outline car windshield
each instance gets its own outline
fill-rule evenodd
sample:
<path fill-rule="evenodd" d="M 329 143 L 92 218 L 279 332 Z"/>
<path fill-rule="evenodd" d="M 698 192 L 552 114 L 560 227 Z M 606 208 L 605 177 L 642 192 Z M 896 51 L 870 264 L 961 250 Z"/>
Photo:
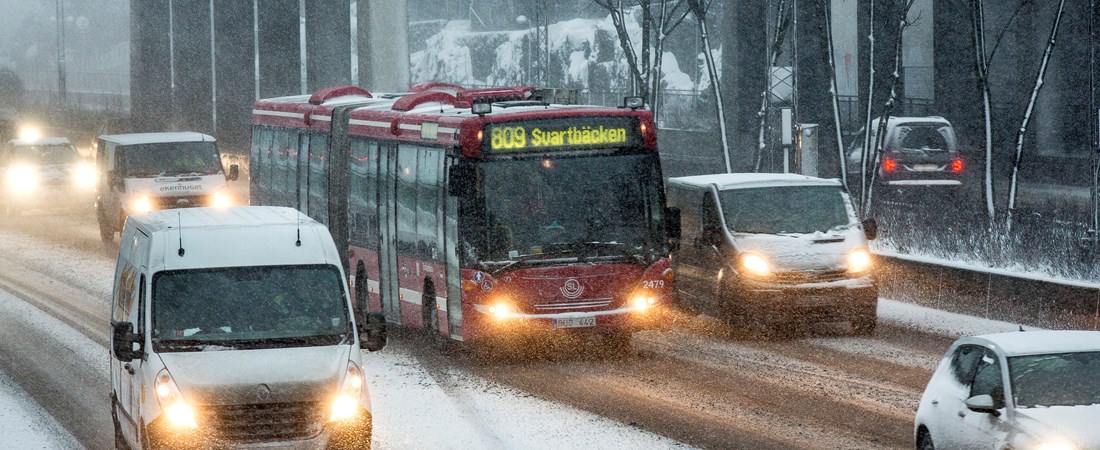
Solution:
<path fill-rule="evenodd" d="M 127 145 L 119 152 L 122 170 L 125 176 L 136 177 L 163 176 L 211 175 L 218 174 L 221 170 L 220 158 L 214 142 L 170 142 Z"/>
<path fill-rule="evenodd" d="M 892 139 L 894 144 L 889 147 L 903 150 L 942 151 L 954 151 L 954 137 L 951 127 L 945 124 L 935 123 L 907 123 L 896 126 Z"/>
<path fill-rule="evenodd" d="M 467 243 L 468 259 L 479 261 L 507 261 L 526 255 L 549 253 L 570 253 L 578 257 L 596 251 L 615 255 L 649 253 L 664 246 L 662 186 L 657 155 L 613 155 L 611 156 L 507 159 L 478 164 L 483 188 L 475 198 L 468 199 L 466 206 L 471 208 L 462 233 Z"/>
<path fill-rule="evenodd" d="M 1011 378 L 1012 394 L 1017 407 L 1025 408 L 1045 406 L 1071 406 L 1100 404 L 1100 362 L 1100 352 L 1078 352 L 1074 353 L 1050 354 L 1014 357 L 1008 358 Z"/>
<path fill-rule="evenodd" d="M 43 145 L 21 145 L 14 148 L 13 158 L 15 162 L 23 163 L 42 164 L 67 164 L 79 162 L 81 158 L 79 154 L 73 146 L 69 144 L 45 144 Z"/>
<path fill-rule="evenodd" d="M 181 351 L 196 350 L 196 346 L 210 345 L 266 347 L 321 345 L 332 345 L 343 341 L 351 330 L 339 269 L 330 265 L 310 265 L 306 266 L 268 266 L 169 271 L 157 274 L 153 280 L 152 323 L 154 341 L 162 351 Z"/>
<path fill-rule="evenodd" d="M 736 189 L 720 191 L 719 197 L 727 225 L 731 232 L 766 234 L 776 234 L 793 233 L 798 234 L 828 231 L 851 223 L 847 204 L 841 186 L 781 186 L 775 187 Z"/>

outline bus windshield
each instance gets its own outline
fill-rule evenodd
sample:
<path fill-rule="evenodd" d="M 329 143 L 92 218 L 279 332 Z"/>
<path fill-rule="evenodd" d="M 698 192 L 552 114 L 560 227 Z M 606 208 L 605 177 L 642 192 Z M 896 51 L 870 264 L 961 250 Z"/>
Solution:
<path fill-rule="evenodd" d="M 130 145 L 123 147 L 120 153 L 121 163 L 125 177 L 177 176 L 215 175 L 221 171 L 221 164 L 214 142 L 167 142 Z"/>
<path fill-rule="evenodd" d="M 588 257 L 591 253 L 644 256 L 654 254 L 664 249 L 662 186 L 657 155 L 628 155 L 515 159 L 497 160 L 479 164 L 481 190 L 472 202 L 476 205 L 472 214 L 462 214 L 466 222 L 462 235 L 466 258 L 481 262 L 506 262 L 529 256 L 559 254 L 569 257 Z"/>
<path fill-rule="evenodd" d="M 349 317 L 340 276 L 336 267 L 323 265 L 303 266 L 267 266 L 168 271 L 157 274 L 153 281 L 152 314 L 153 339 L 160 351 L 203 351 L 208 346 L 238 348 L 265 348 L 334 345 L 344 341 L 351 331 Z"/>

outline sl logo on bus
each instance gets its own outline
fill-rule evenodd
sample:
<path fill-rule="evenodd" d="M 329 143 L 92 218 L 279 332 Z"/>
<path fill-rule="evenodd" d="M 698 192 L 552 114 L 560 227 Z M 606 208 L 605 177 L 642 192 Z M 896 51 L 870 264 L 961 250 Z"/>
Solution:
<path fill-rule="evenodd" d="M 580 282 L 573 278 L 570 278 L 560 289 L 561 294 L 568 299 L 573 300 L 581 296 L 584 292 L 585 288 Z"/>

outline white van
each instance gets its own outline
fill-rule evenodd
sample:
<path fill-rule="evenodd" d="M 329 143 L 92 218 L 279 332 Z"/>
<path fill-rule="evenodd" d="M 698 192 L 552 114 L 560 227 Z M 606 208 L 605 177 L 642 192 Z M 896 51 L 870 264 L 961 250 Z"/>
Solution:
<path fill-rule="evenodd" d="M 326 227 L 290 208 L 245 206 L 226 208 L 198 208 L 158 211 L 129 217 L 121 236 L 111 311 L 111 390 L 112 412 L 117 448 L 215 448 L 260 446 L 266 448 L 370 448 L 372 426 L 371 404 L 363 373 L 360 348 L 376 351 L 385 345 L 385 321 L 379 314 L 363 318 L 353 310 L 338 251 Z"/>
<path fill-rule="evenodd" d="M 849 196 L 839 181 L 789 174 L 760 173 L 704 175 L 668 179 L 666 192 L 669 206 L 679 210 L 682 229 L 679 241 L 675 242 L 672 260 L 677 295 L 682 305 L 734 324 L 765 324 L 773 331 L 788 329 L 800 323 L 819 321 L 849 321 L 855 332 L 869 335 L 876 325 L 877 292 L 867 240 L 874 238 L 877 226 L 872 218 L 859 222 Z"/>
<path fill-rule="evenodd" d="M 214 137 L 208 135 L 191 132 L 147 133 L 99 136 L 96 145 L 96 164 L 98 179 L 96 190 L 96 209 L 101 237 L 105 241 L 113 241 L 114 233 L 120 232 L 128 215 L 163 209 L 210 206 L 227 206 L 234 203 L 226 182 L 238 179 L 240 169 L 235 165 L 230 166 L 228 174 L 224 170 Z"/>

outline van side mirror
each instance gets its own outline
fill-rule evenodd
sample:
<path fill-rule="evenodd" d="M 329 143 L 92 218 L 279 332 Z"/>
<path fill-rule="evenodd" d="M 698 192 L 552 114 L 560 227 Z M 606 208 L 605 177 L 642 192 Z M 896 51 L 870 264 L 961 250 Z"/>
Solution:
<path fill-rule="evenodd" d="M 876 238 L 878 229 L 877 228 L 877 221 L 873 218 L 867 218 L 862 221 L 862 225 L 866 239 L 869 240 L 873 240 Z"/>
<path fill-rule="evenodd" d="M 142 336 L 133 332 L 133 324 L 128 322 L 117 322 L 111 321 L 112 333 L 112 350 L 116 359 L 123 362 L 128 362 L 142 357 L 144 352 L 140 347 L 142 340 Z M 135 343 L 139 348 L 135 350 Z"/>
<path fill-rule="evenodd" d="M 228 181 L 234 181 L 238 180 L 239 176 L 239 167 L 236 163 L 229 166 L 229 172 L 226 177 Z"/>
<path fill-rule="evenodd" d="M 679 207 L 667 207 L 665 213 L 665 225 L 668 239 L 674 250 L 678 249 L 680 240 L 682 236 L 681 211 Z"/>
<path fill-rule="evenodd" d="M 466 196 L 474 193 L 476 185 L 476 168 L 471 164 L 458 164 L 450 166 L 448 173 L 448 194 L 452 196 Z"/>
<path fill-rule="evenodd" d="M 381 350 L 386 345 L 387 337 L 386 323 L 384 315 L 380 313 L 371 313 L 366 315 L 365 323 L 360 324 L 360 347 L 372 352 Z"/>

